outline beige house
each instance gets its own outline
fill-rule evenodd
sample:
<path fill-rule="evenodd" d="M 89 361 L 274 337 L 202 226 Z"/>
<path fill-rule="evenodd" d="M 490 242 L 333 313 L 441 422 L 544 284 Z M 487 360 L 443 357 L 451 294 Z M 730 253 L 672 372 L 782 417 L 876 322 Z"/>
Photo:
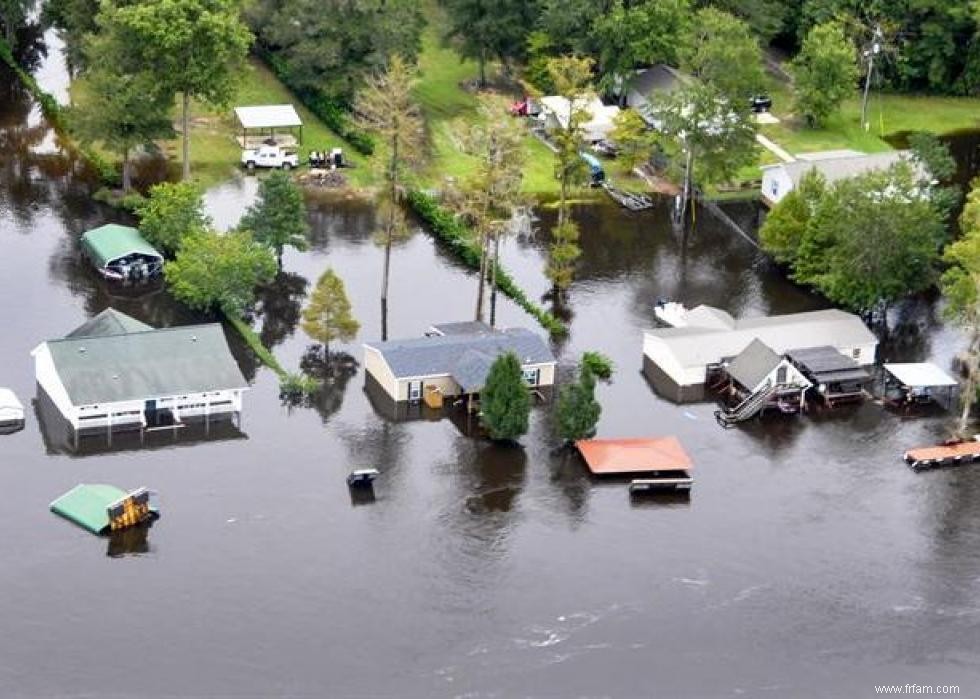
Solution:
<path fill-rule="evenodd" d="M 373 381 L 395 402 L 420 402 L 425 392 L 435 389 L 444 397 L 477 395 L 482 389 L 491 365 L 498 356 L 510 352 L 514 353 L 521 361 L 525 379 L 531 388 L 550 388 L 555 382 L 556 359 L 541 336 L 522 328 L 494 330 L 484 324 L 468 322 L 436 325 L 423 337 L 364 344 L 364 365 L 368 381 Z"/>

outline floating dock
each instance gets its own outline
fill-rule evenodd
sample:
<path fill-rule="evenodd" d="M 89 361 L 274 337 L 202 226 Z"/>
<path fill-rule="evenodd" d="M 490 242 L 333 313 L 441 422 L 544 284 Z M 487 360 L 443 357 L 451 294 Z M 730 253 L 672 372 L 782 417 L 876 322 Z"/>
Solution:
<path fill-rule="evenodd" d="M 904 455 L 904 459 L 915 471 L 932 468 L 972 463 L 980 460 L 980 441 L 969 441 L 948 445 L 940 445 L 910 449 Z"/>
<path fill-rule="evenodd" d="M 653 202 L 651 198 L 645 195 L 639 194 L 635 194 L 617 189 L 606 181 L 602 185 L 604 189 L 611 198 L 622 206 L 632 211 L 639 211 L 649 209 L 653 207 Z"/>

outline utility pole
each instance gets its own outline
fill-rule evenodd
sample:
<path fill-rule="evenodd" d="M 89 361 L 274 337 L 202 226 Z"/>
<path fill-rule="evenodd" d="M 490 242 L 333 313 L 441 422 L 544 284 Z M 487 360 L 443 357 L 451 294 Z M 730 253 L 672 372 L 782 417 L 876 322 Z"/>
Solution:
<path fill-rule="evenodd" d="M 867 118 L 867 108 L 869 92 L 873 73 L 875 57 L 881 52 L 882 33 L 880 24 L 875 26 L 870 46 L 862 53 L 868 62 L 868 68 L 865 81 L 862 103 L 861 123 L 863 130 L 869 130 L 869 125 Z"/>

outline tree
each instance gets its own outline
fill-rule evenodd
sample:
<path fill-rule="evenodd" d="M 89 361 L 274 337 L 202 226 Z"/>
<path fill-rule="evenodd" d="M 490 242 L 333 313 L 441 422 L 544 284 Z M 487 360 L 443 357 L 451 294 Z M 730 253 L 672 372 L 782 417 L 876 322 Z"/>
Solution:
<path fill-rule="evenodd" d="M 0 24 L 3 28 L 4 32 L 3 36 L 6 43 L 11 50 L 16 49 L 16 33 L 27 20 L 28 13 L 33 7 L 34 3 L 27 0 L 0 0 Z"/>
<path fill-rule="evenodd" d="M 256 285 L 270 281 L 276 276 L 276 262 L 268 248 L 256 242 L 247 231 L 237 231 L 221 234 L 210 231 L 185 238 L 174 260 L 165 264 L 165 275 L 171 292 L 176 299 L 197 310 L 218 310 L 234 317 L 240 317 L 254 301 Z"/>
<path fill-rule="evenodd" d="M 980 181 L 974 180 L 960 219 L 961 238 L 947 247 L 944 254 L 944 260 L 949 266 L 942 276 L 941 283 L 947 305 L 944 311 L 948 318 L 960 325 L 966 331 L 968 340 L 965 356 L 965 383 L 961 391 L 962 409 L 957 428 L 957 434 L 966 438 L 971 408 L 976 403 L 980 381 L 980 281 Z"/>
<path fill-rule="evenodd" d="M 523 57 L 528 34 L 537 18 L 537 2 L 525 0 L 441 0 L 448 14 L 450 26 L 446 37 L 457 39 L 457 48 L 462 59 L 470 58 L 477 61 L 479 68 L 479 83 L 482 88 L 487 85 L 486 64 L 493 57 L 497 57 L 506 64 L 509 60 Z"/>
<path fill-rule="evenodd" d="M 136 214 L 140 217 L 140 231 L 147 240 L 167 254 L 172 255 L 178 251 L 186 238 L 204 233 L 210 225 L 210 219 L 204 214 L 200 188 L 192 182 L 169 183 L 163 182 L 152 187 L 146 200 L 138 206 Z"/>
<path fill-rule="evenodd" d="M 307 250 L 309 227 L 307 220 L 307 211 L 302 193 L 285 171 L 274 171 L 260 182 L 256 201 L 245 213 L 240 224 L 240 228 L 250 231 L 256 241 L 267 246 L 275 252 L 279 271 L 282 271 L 282 259 L 284 247 L 289 246 L 301 251 Z"/>
<path fill-rule="evenodd" d="M 615 0 L 611 9 L 596 19 L 592 40 L 596 47 L 602 76 L 600 86 L 608 91 L 615 92 L 621 101 L 625 100 L 625 85 L 637 67 L 659 63 L 677 64 L 678 58 L 678 36 L 683 36 L 689 31 L 690 9 L 688 0 L 645 0 L 623 4 L 623 0 Z"/>
<path fill-rule="evenodd" d="M 751 164 L 756 159 L 755 127 L 747 110 L 733 108 L 728 98 L 712 86 L 696 83 L 677 90 L 654 101 L 652 108 L 653 116 L 660 124 L 660 133 L 670 140 L 676 153 L 684 159 L 684 182 L 681 204 L 678 214 L 683 215 L 687 210 L 695 181 L 705 185 L 730 181 L 743 166 Z"/>
<path fill-rule="evenodd" d="M 900 163 L 885 171 L 878 171 L 839 181 L 823 196 L 812 217 L 800 245 L 792 277 L 798 281 L 813 286 L 829 299 L 852 310 L 867 313 L 884 312 L 890 303 L 931 286 L 935 280 L 935 268 L 945 233 L 941 215 L 907 163 Z"/>
<path fill-rule="evenodd" d="M 289 86 L 304 96 L 322 103 L 325 98 L 336 105 L 348 106 L 367 77 L 385 68 L 391 57 L 399 55 L 414 63 L 421 46 L 421 34 L 425 21 L 418 0 L 360 0 L 353 2 L 333 0 L 253 0 L 245 5 L 245 15 L 262 48 L 274 56 L 278 72 Z"/>
<path fill-rule="evenodd" d="M 813 169 L 804 174 L 798 185 L 779 201 L 769 213 L 759 231 L 759 236 L 762 248 L 779 262 L 794 265 L 797 259 L 799 248 L 815 210 L 820 203 L 826 191 L 826 180 L 817 170 Z"/>
<path fill-rule="evenodd" d="M 687 39 L 684 63 L 690 72 L 729 101 L 732 107 L 739 111 L 748 111 L 751 97 L 759 93 L 765 84 L 760 47 L 749 26 L 743 21 L 726 12 L 708 7 L 697 12 L 692 23 L 692 30 Z"/>
<path fill-rule="evenodd" d="M 800 52 L 791 63 L 797 109 L 804 115 L 811 126 L 819 124 L 838 109 L 843 100 L 853 92 L 858 79 L 858 69 L 855 49 L 846 36 L 842 23 L 834 21 L 812 27 L 805 39 Z"/>
<path fill-rule="evenodd" d="M 244 69 L 244 62 L 252 37 L 240 18 L 238 0 L 145 0 L 141 2 L 116 6 L 105 2 L 100 12 L 101 31 L 114 33 L 126 45 L 127 54 L 124 69 L 131 71 L 143 70 L 152 72 L 162 90 L 181 95 L 182 178 L 190 179 L 190 104 L 192 99 L 224 107 L 235 94 L 237 73 Z"/>
<path fill-rule="evenodd" d="M 324 355 L 328 355 L 328 345 L 333 340 L 350 341 L 355 337 L 360 327 L 358 321 L 353 317 L 351 307 L 342 281 L 333 270 L 328 268 L 320 277 L 308 303 L 302 314 L 302 328 L 312 338 L 323 346 Z"/>
<path fill-rule="evenodd" d="M 913 155 L 913 160 L 921 166 L 925 176 L 920 184 L 931 191 L 933 200 L 938 208 L 948 218 L 957 207 L 962 193 L 959 185 L 954 182 L 957 171 L 957 163 L 951 152 L 949 145 L 941 141 L 935 134 L 928 132 L 914 132 L 908 136 L 909 148 Z"/>
<path fill-rule="evenodd" d="M 100 142 L 109 150 L 119 155 L 122 161 L 122 188 L 126 193 L 132 190 L 131 155 L 135 149 L 152 144 L 155 139 L 170 137 L 173 133 L 169 112 L 171 105 L 171 95 L 160 89 L 156 77 L 145 71 L 127 72 L 120 69 L 120 47 L 111 35 L 92 38 L 86 50 L 87 62 L 91 67 L 87 75 L 84 105 L 73 108 L 72 127 L 82 143 Z"/>
<path fill-rule="evenodd" d="M 614 127 L 610 132 L 609 137 L 619 149 L 618 158 L 625 166 L 630 171 L 649 160 L 654 149 L 657 144 L 657 137 L 636 110 L 630 109 L 619 112 L 614 119 Z"/>
<path fill-rule="evenodd" d="M 526 155 L 523 141 L 524 133 L 510 118 L 502 114 L 495 103 L 484 102 L 482 112 L 482 118 L 462 135 L 463 149 L 476 158 L 475 165 L 462 182 L 462 212 L 475 232 L 481 253 L 475 319 L 483 322 L 486 280 L 490 278 L 493 298 L 495 294 L 500 237 L 505 234 L 521 198 L 521 186 Z M 491 326 L 495 321 L 495 313 L 491 310 Z"/>
<path fill-rule="evenodd" d="M 595 398 L 596 381 L 588 364 L 582 363 L 577 381 L 560 388 L 557 412 L 558 426 L 558 434 L 564 440 L 569 441 L 591 437 L 595 432 L 601 413 L 601 406 Z"/>
<path fill-rule="evenodd" d="M 560 183 L 560 192 L 557 222 L 552 231 L 552 239 L 546 273 L 553 285 L 553 296 L 558 303 L 571 284 L 574 273 L 574 261 L 582 254 L 578 244 L 579 232 L 577 224 L 571 220 L 568 198 L 571 187 L 583 179 L 585 168 L 580 153 L 583 143 L 583 126 L 588 118 L 585 106 L 594 93 L 591 82 L 593 59 L 571 56 L 563 56 L 549 60 L 548 71 L 557 95 L 566 99 L 569 106 L 567 118 L 552 131 L 551 136 L 555 147 L 556 175 Z"/>
<path fill-rule="evenodd" d="M 355 110 L 363 127 L 377 134 L 381 142 L 377 155 L 387 182 L 383 204 L 379 211 L 382 226 L 381 237 L 385 249 L 381 297 L 382 321 L 382 338 L 387 339 L 387 315 L 391 252 L 395 240 L 408 234 L 401 206 L 403 172 L 408 165 L 420 161 L 424 135 L 424 128 L 421 113 L 412 91 L 417 81 L 416 70 L 398 55 L 392 57 L 386 71 L 370 77 L 356 101 Z"/>
<path fill-rule="evenodd" d="M 530 396 L 520 361 L 514 353 L 506 353 L 497 357 L 491 366 L 484 386 L 481 392 L 482 423 L 493 440 L 504 441 L 512 441 L 525 434 L 529 428 Z"/>

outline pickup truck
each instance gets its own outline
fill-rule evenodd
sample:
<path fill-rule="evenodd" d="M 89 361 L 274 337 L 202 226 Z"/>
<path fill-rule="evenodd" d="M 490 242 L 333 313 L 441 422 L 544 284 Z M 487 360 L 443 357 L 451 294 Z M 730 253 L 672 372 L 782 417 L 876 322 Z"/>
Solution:
<path fill-rule="evenodd" d="M 298 155 L 294 152 L 288 152 L 279 146 L 263 145 L 256 149 L 244 149 L 241 156 L 241 163 L 250 170 L 257 168 L 280 168 L 288 170 L 299 165 Z"/>

